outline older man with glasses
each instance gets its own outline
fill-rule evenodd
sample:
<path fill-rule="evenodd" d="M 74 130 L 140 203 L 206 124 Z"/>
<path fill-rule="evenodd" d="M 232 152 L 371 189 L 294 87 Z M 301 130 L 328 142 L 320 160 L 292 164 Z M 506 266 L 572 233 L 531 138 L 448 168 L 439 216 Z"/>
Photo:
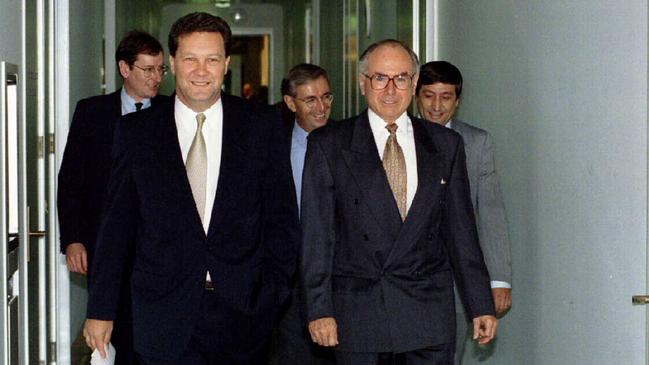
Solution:
<path fill-rule="evenodd" d="M 488 343 L 494 338 L 497 326 L 489 283 L 489 277 L 478 242 L 468 183 L 462 139 L 454 131 L 406 114 L 417 84 L 419 64 L 417 57 L 405 44 L 395 40 L 383 40 L 369 46 L 359 60 L 359 84 L 369 109 L 357 116 L 317 129 L 309 137 L 303 177 L 301 214 L 303 235 L 300 268 L 306 306 L 306 316 L 312 340 L 322 346 L 335 348 L 336 365 L 375 365 L 395 362 L 407 365 L 451 365 L 453 360 L 455 333 L 455 314 L 453 284 L 455 278 L 475 329 L 475 338 L 481 343 Z"/>
<path fill-rule="evenodd" d="M 163 49 L 159 42 L 147 33 L 139 31 L 130 31 L 119 43 L 115 57 L 123 82 L 122 88 L 110 94 L 91 97 L 78 102 L 73 117 L 59 174 L 57 203 L 60 224 L 61 250 L 66 256 L 67 265 L 70 272 L 90 276 L 101 215 L 106 195 L 111 163 L 111 153 L 114 127 L 120 116 L 158 105 L 165 97 L 158 95 L 161 80 L 166 71 L 166 67 L 163 63 Z M 116 364 L 132 364 L 136 362 L 133 352 L 130 306 L 130 293 L 127 285 L 123 285 L 120 296 L 120 308 L 112 340 L 117 351 Z M 130 269 L 123 275 L 130 276 Z"/>

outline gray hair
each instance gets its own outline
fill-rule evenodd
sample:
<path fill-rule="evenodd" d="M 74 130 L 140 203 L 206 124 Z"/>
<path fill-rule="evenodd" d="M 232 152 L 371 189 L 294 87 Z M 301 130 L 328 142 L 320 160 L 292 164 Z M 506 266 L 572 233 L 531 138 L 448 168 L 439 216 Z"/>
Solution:
<path fill-rule="evenodd" d="M 372 53 L 378 48 L 382 46 L 400 47 L 408 53 L 410 57 L 412 62 L 412 66 L 413 74 L 417 74 L 419 70 L 419 61 L 418 57 L 412 50 L 412 49 L 402 42 L 394 39 L 386 39 L 374 43 L 369 46 L 362 54 L 359 60 L 358 68 L 360 73 L 368 73 L 368 59 L 371 53 Z"/>

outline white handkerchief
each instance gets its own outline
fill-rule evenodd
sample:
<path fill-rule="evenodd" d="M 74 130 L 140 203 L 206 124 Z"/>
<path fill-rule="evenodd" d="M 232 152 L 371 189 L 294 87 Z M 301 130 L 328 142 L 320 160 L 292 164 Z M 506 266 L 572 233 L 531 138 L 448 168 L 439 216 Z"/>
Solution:
<path fill-rule="evenodd" d="M 97 349 L 94 350 L 91 356 L 91 360 L 90 365 L 113 365 L 115 361 L 116 351 L 112 344 L 110 342 L 107 347 L 107 356 L 104 360 Z"/>
<path fill-rule="evenodd" d="M 446 181 L 442 178 L 440 182 L 441 186 L 442 185 L 446 184 Z"/>

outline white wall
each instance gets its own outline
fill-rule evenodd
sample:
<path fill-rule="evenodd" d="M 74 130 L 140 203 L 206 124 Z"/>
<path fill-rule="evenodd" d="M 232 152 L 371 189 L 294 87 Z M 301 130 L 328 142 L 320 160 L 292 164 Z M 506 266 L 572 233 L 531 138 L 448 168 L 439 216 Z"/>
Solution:
<path fill-rule="evenodd" d="M 440 58 L 449 60 L 462 70 L 465 78 L 460 117 L 492 132 L 497 146 L 497 161 L 509 216 L 514 270 L 514 307 L 501 324 L 501 333 L 492 355 L 469 348 L 466 364 L 477 364 L 479 356 L 486 357 L 485 364 L 646 364 L 645 308 L 631 306 L 631 295 L 645 293 L 647 226 L 647 1 L 636 0 L 620 2 L 581 0 L 566 1 L 460 0 L 440 0 Z"/>

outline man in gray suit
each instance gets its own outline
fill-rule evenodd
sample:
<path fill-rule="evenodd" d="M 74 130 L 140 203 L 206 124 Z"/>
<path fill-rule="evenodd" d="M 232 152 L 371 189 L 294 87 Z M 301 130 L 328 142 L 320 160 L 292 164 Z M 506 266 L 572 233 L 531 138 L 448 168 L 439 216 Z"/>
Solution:
<path fill-rule="evenodd" d="M 511 307 L 511 264 L 510 245 L 507 228 L 506 214 L 495 166 L 493 141 L 488 132 L 453 118 L 460 101 L 463 80 L 460 71 L 453 65 L 445 61 L 434 61 L 423 65 L 420 70 L 420 75 L 416 89 L 418 111 L 423 118 L 455 130 L 463 137 L 471 192 L 471 197 L 475 212 L 480 243 L 490 275 L 495 308 L 498 316 L 504 316 Z M 460 364 L 462 358 L 468 328 L 466 315 L 457 315 L 457 337 L 455 363 Z M 458 296 L 456 294 L 456 308 L 458 313 L 464 312 Z"/>

